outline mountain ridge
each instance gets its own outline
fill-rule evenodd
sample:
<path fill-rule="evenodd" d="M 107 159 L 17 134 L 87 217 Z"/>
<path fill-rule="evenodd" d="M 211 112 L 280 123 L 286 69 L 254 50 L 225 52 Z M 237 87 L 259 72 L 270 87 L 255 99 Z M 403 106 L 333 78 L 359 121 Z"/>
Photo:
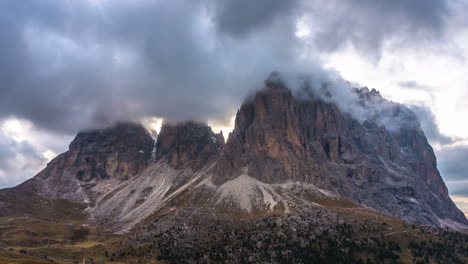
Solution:
<path fill-rule="evenodd" d="M 325 98 L 305 84 L 306 98 L 294 95 L 276 73 L 265 81 L 265 87 L 242 105 L 236 116 L 234 129 L 225 143 L 222 134 L 215 134 L 208 125 L 190 121 L 177 124 L 164 123 L 156 140 L 140 124 L 120 123 L 108 129 L 79 133 L 70 145 L 69 151 L 52 160 L 45 169 L 36 176 L 15 188 L 20 190 L 25 188 L 47 198 L 64 199 L 87 204 L 91 219 L 114 219 L 121 232 L 130 228 L 181 193 L 190 190 L 191 196 L 189 203 L 193 206 L 231 209 L 235 211 L 279 211 L 288 212 L 304 204 L 304 197 L 346 197 L 362 205 L 403 219 L 412 223 L 437 226 L 453 223 L 468 224 L 467 219 L 449 198 L 447 189 L 437 169 L 436 158 L 414 114 L 404 106 L 386 100 L 374 89 L 353 89 L 359 105 L 374 111 L 371 117 L 361 122 L 332 102 L 324 100 L 332 96 L 324 85 L 320 91 L 324 92 Z"/>
<path fill-rule="evenodd" d="M 138 123 L 120 123 L 105 129 L 80 132 L 70 144 L 68 151 L 57 156 L 36 176 L 13 188 L 0 190 L 0 230 L 6 230 L 0 246 L 28 247 L 21 252 L 33 257 L 52 255 L 64 263 L 75 263 L 78 258 L 87 259 L 85 252 L 102 262 L 119 260 L 134 264 L 153 258 L 176 263 L 221 261 L 244 262 L 269 261 L 273 263 L 314 261 L 324 263 L 362 263 L 362 257 L 367 256 L 367 263 L 382 263 L 400 258 L 403 263 L 411 263 L 408 251 L 414 259 L 421 258 L 420 248 L 429 243 L 443 252 L 443 256 L 434 256 L 436 260 L 445 259 L 447 263 L 462 263 L 468 255 L 461 245 L 467 241 L 468 220 L 448 196 L 447 189 L 437 169 L 436 158 L 415 115 L 406 107 L 384 99 L 376 89 L 350 89 L 354 105 L 341 105 L 334 100 L 328 86 L 313 89 L 306 81 L 300 91 L 291 91 L 276 73 L 265 81 L 265 87 L 247 99 L 238 110 L 234 128 L 225 143 L 223 133 L 215 134 L 207 124 L 191 121 L 176 123 L 164 121 L 159 134 L 147 130 Z M 84 248 L 80 241 L 96 244 Z M 427 247 L 426 255 L 436 252 Z M 450 232 L 441 228 L 448 228 L 460 232 Z M 341 257 L 335 258 L 339 250 Z"/>

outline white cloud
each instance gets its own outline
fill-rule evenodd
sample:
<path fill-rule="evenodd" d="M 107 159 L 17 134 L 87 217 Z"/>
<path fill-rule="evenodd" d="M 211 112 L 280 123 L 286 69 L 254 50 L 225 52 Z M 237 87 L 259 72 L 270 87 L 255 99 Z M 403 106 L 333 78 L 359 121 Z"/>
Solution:
<path fill-rule="evenodd" d="M 59 153 L 65 151 L 72 137 L 36 128 L 31 122 L 28 121 L 11 118 L 0 122 L 0 187 L 9 187 L 20 183 L 36 174 L 45 167 L 46 163 L 56 156 Z"/>

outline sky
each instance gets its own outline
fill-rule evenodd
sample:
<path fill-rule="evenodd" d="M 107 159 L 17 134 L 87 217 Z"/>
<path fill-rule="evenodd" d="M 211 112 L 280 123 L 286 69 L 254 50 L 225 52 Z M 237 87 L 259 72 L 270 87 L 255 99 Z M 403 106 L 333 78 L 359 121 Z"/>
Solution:
<path fill-rule="evenodd" d="M 468 38 L 468 1 L 464 0 L 312 0 L 185 0 L 66 0 L 2 0 L 0 4 L 0 130 L 0 188 L 13 186 L 35 175 L 56 155 L 65 151 L 76 133 L 81 130 L 104 127 L 118 120 L 138 120 L 159 127 L 162 119 L 178 121 L 191 119 L 207 122 L 216 130 L 222 129 L 226 135 L 232 128 L 233 116 L 245 97 L 262 86 L 263 80 L 274 70 L 289 76 L 306 75 L 318 81 L 336 81 L 338 89 L 344 79 L 359 87 L 377 88 L 385 98 L 409 105 L 421 120 L 422 126 L 436 153 L 439 168 L 454 201 L 467 215 L 468 211 L 468 125 L 464 118 L 468 115 Z"/>

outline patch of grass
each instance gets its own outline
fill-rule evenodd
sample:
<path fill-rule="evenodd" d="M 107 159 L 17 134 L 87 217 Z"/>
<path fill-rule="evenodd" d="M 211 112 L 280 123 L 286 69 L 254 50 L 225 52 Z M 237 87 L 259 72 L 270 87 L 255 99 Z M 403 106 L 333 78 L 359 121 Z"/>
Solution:
<path fill-rule="evenodd" d="M 36 257 L 31 256 L 17 252 L 6 251 L 0 250 L 0 264 L 50 264 L 51 262 L 47 260 Z"/>

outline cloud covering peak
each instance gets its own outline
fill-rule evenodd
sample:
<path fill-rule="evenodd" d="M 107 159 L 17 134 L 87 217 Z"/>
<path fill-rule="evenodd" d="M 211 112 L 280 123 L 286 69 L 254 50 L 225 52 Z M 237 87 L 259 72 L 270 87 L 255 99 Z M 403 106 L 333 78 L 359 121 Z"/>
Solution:
<path fill-rule="evenodd" d="M 74 133 L 80 129 L 108 124 L 117 120 L 136 119 L 148 116 L 158 116 L 176 120 L 195 119 L 224 121 L 228 119 L 247 92 L 261 85 L 263 79 L 273 70 L 312 72 L 321 68 L 317 53 L 321 50 L 332 50 L 351 42 L 356 48 L 377 53 L 386 39 L 424 34 L 431 37 L 443 31 L 445 13 L 449 10 L 445 1 L 364 1 L 357 6 L 353 1 L 262 1 L 230 0 L 162 1 L 142 0 L 132 1 L 110 0 L 66 1 L 19 1 L 7 0 L 0 3 L 0 51 L 2 71 L 0 75 L 0 118 L 15 117 L 29 120 L 37 126 L 66 133 Z M 308 37 L 297 37 L 299 21 L 308 21 L 307 25 L 315 34 Z M 376 28 L 377 21 L 385 24 Z"/>

